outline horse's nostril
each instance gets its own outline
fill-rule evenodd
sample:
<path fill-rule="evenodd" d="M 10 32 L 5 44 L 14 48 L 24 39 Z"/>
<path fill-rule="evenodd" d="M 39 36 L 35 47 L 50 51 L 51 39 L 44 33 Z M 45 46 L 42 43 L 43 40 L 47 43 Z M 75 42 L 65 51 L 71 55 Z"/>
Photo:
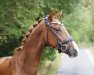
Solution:
<path fill-rule="evenodd" d="M 78 53 L 75 49 L 74 56 L 78 56 Z"/>

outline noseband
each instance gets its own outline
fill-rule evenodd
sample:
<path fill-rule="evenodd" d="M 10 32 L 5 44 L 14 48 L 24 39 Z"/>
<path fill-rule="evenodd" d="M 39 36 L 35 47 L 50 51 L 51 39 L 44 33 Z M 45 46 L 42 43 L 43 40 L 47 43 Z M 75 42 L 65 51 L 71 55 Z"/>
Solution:
<path fill-rule="evenodd" d="M 68 52 L 70 48 L 70 45 L 67 49 L 66 45 L 68 42 L 73 41 L 73 38 L 71 37 L 69 37 L 62 42 L 59 38 L 54 31 L 52 31 L 53 26 L 52 28 L 51 23 L 48 22 L 48 16 L 45 17 L 45 22 L 47 29 L 49 29 L 50 30 L 52 34 L 55 38 L 59 46 L 58 51 L 59 53 L 63 52 L 68 53 Z M 57 23 L 52 23 L 55 24 L 59 24 Z"/>

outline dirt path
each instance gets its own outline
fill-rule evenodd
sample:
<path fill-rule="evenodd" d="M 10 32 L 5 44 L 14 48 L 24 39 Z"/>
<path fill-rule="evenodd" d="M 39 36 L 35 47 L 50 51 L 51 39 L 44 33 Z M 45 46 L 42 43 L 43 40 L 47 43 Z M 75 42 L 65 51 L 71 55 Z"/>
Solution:
<path fill-rule="evenodd" d="M 75 58 L 70 58 L 66 55 L 65 54 L 62 58 L 62 62 L 59 69 L 57 73 L 57 75 L 94 75 L 94 65 L 92 63 L 94 62 L 91 62 L 91 60 L 87 52 L 89 52 L 87 50 L 89 49 L 80 49 L 79 56 Z"/>

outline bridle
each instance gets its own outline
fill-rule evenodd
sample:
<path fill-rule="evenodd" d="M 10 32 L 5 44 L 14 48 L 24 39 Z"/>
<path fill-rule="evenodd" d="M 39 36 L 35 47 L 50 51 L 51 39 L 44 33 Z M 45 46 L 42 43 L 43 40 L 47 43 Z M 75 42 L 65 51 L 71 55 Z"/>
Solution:
<path fill-rule="evenodd" d="M 58 51 L 60 54 L 62 52 L 68 53 L 69 50 L 70 49 L 71 45 L 67 48 L 66 45 L 69 42 L 73 41 L 73 38 L 71 36 L 65 39 L 63 42 L 59 38 L 57 35 L 54 31 L 52 31 L 52 29 L 53 27 L 51 26 L 51 24 L 58 24 L 58 23 L 52 23 L 50 22 L 50 23 L 48 22 L 48 16 L 45 17 L 45 23 L 47 28 L 47 31 L 48 31 L 48 28 L 51 31 L 52 34 L 55 38 L 59 46 Z M 48 33 L 48 32 L 47 33 Z"/>

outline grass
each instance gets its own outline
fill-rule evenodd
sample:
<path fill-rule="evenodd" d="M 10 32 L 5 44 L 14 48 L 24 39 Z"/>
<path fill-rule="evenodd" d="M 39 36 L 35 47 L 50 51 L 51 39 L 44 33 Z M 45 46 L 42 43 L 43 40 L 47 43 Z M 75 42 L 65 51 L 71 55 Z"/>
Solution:
<path fill-rule="evenodd" d="M 52 62 L 53 61 L 46 61 L 42 66 L 41 64 L 40 71 L 40 75 L 56 75 L 57 72 L 60 64 L 61 62 L 61 60 L 62 54 L 58 54 L 57 52 L 56 56 L 57 55 L 56 59 Z"/>

